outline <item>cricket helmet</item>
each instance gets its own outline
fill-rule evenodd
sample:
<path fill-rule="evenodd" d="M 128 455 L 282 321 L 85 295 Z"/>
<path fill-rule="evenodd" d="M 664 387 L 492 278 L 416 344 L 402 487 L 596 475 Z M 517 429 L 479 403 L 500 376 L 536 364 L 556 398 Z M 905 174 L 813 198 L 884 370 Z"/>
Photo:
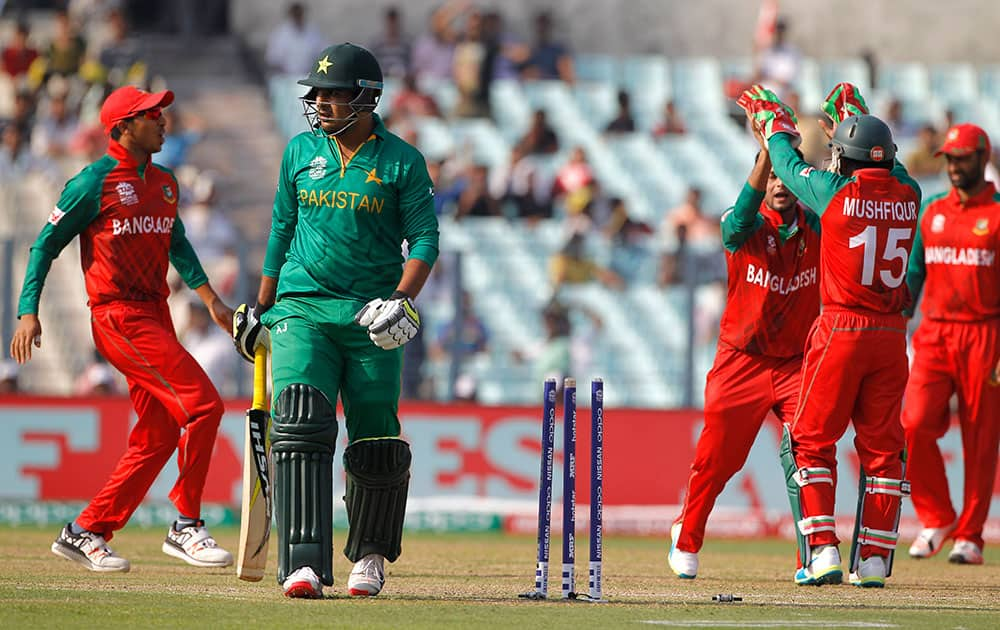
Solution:
<path fill-rule="evenodd" d="M 855 115 L 845 119 L 839 124 L 829 145 L 833 153 L 834 160 L 838 162 L 841 157 L 847 158 L 861 162 L 871 162 L 880 163 L 893 161 L 896 154 L 896 146 L 893 140 L 890 128 L 880 119 L 871 115 Z"/>
<path fill-rule="evenodd" d="M 354 96 L 346 103 L 352 108 L 352 114 L 346 118 L 322 117 L 325 122 L 349 122 L 332 135 L 339 134 L 357 120 L 359 113 L 374 110 L 381 96 L 383 87 L 383 75 L 377 60 L 371 52 L 350 42 L 328 47 L 319 53 L 308 76 L 297 83 L 311 88 L 302 98 L 304 113 L 312 130 L 320 129 L 320 113 L 316 106 L 316 93 L 318 89 L 346 89 L 354 91 Z"/>

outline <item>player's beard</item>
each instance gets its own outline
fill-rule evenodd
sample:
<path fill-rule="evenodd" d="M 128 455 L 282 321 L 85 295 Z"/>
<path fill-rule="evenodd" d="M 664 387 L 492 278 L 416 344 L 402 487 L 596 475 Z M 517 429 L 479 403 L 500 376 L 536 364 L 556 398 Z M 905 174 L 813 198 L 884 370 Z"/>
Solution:
<path fill-rule="evenodd" d="M 957 189 L 965 191 L 971 191 L 979 187 L 983 180 L 983 165 L 981 157 L 972 168 L 966 169 L 957 169 L 948 168 L 948 174 L 949 180 L 953 186 Z"/>

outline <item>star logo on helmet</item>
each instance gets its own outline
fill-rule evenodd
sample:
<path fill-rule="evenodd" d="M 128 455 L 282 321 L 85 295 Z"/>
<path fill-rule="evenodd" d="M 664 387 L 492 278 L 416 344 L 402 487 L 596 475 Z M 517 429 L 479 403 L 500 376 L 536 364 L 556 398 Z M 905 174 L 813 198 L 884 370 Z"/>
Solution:
<path fill-rule="evenodd" d="M 383 180 L 377 176 L 376 170 L 377 169 L 373 167 L 370 171 L 366 173 L 367 177 L 364 183 L 368 183 L 374 181 L 377 185 L 381 186 L 383 184 Z"/>
<path fill-rule="evenodd" d="M 322 73 L 327 74 L 327 69 L 333 64 L 329 60 L 328 55 L 323 56 L 325 57 L 318 61 L 317 73 Z"/>

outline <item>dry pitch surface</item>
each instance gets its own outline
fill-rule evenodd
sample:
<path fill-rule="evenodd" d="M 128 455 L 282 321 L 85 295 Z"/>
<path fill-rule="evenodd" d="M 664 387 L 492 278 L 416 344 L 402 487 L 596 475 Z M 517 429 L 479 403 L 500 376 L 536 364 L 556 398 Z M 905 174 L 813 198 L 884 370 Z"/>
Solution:
<path fill-rule="evenodd" d="M 272 543 L 269 576 L 259 583 L 240 582 L 231 570 L 196 570 L 161 553 L 162 531 L 130 527 L 118 534 L 112 546 L 133 563 L 130 574 L 96 574 L 55 556 L 48 549 L 59 528 L 0 528 L 0 628 L 227 627 L 316 628 L 647 628 L 657 627 L 734 628 L 1000 628 L 1000 554 L 988 548 L 985 567 L 949 565 L 943 556 L 920 562 L 901 556 L 886 590 L 865 590 L 850 586 L 798 587 L 791 582 L 794 547 L 786 541 L 710 541 L 702 552 L 700 578 L 683 582 L 672 575 L 665 563 L 666 542 L 659 539 L 605 538 L 605 603 L 520 601 L 515 595 L 533 586 L 534 538 L 493 534 L 407 534 L 402 558 L 390 566 L 384 594 L 369 600 L 348 599 L 343 590 L 350 563 L 338 552 L 334 562 L 336 584 L 322 601 L 286 600 L 274 580 L 276 553 Z M 578 539 L 577 585 L 583 591 L 586 579 L 586 538 Z M 239 531 L 219 528 L 215 534 L 221 545 L 234 550 Z M 552 540 L 554 577 L 549 589 L 558 593 L 559 538 Z M 741 603 L 714 603 L 711 596 L 721 593 L 742 596 Z"/>

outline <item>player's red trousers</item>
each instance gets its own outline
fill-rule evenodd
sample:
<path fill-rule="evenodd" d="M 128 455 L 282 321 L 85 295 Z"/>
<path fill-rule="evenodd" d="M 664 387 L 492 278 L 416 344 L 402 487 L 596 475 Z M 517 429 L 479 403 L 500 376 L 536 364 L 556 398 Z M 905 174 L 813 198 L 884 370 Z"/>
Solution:
<path fill-rule="evenodd" d="M 981 322 L 938 322 L 924 319 L 913 337 L 914 357 L 902 418 L 909 452 L 908 474 L 912 487 L 912 500 L 919 519 L 925 527 L 946 527 L 956 523 L 953 536 L 983 546 L 982 532 L 992 499 L 1000 440 L 1000 387 L 987 383 L 1000 355 L 1000 320 Z M 947 432 L 950 422 L 949 398 L 957 391 L 964 466 L 964 497 L 961 515 L 957 516 L 951 500 L 943 458 L 937 442 Z"/>
<path fill-rule="evenodd" d="M 855 447 L 865 475 L 902 479 L 902 454 L 904 447 L 904 434 L 900 419 L 901 403 L 907 380 L 906 323 L 902 315 L 888 315 L 826 307 L 810 330 L 802 375 L 802 391 L 791 431 L 794 457 L 798 467 L 828 467 L 837 483 L 836 442 L 841 438 L 852 420 L 856 432 Z M 866 527 L 882 530 L 894 530 L 900 498 L 885 494 L 869 494 L 866 499 L 861 523 Z M 799 488 L 803 517 L 835 515 L 835 485 L 814 482 Z M 840 543 L 834 531 L 823 531 L 808 535 L 810 547 Z M 889 549 L 863 544 L 860 556 L 888 555 Z"/>
<path fill-rule="evenodd" d="M 714 364 L 707 377 L 705 395 L 705 425 L 699 438 L 685 497 L 683 510 L 678 519 L 682 524 L 675 546 L 681 551 L 698 552 L 702 546 L 707 520 L 719 495 L 730 478 L 743 467 L 756 437 L 768 412 L 773 410 L 780 421 L 790 420 L 794 413 L 799 392 L 802 357 L 778 358 L 747 354 L 720 341 Z"/>
<path fill-rule="evenodd" d="M 92 330 L 97 350 L 116 368 L 126 376 L 130 396 L 138 418 L 129 436 L 127 449 L 107 482 L 76 520 L 80 526 L 103 535 L 108 540 L 125 525 L 174 451 L 178 452 L 178 478 L 169 496 L 181 515 L 195 518 L 200 516 L 202 493 L 218 428 L 224 409 L 220 396 L 202 368 L 177 340 L 166 303 L 116 302 L 92 308 Z"/>

